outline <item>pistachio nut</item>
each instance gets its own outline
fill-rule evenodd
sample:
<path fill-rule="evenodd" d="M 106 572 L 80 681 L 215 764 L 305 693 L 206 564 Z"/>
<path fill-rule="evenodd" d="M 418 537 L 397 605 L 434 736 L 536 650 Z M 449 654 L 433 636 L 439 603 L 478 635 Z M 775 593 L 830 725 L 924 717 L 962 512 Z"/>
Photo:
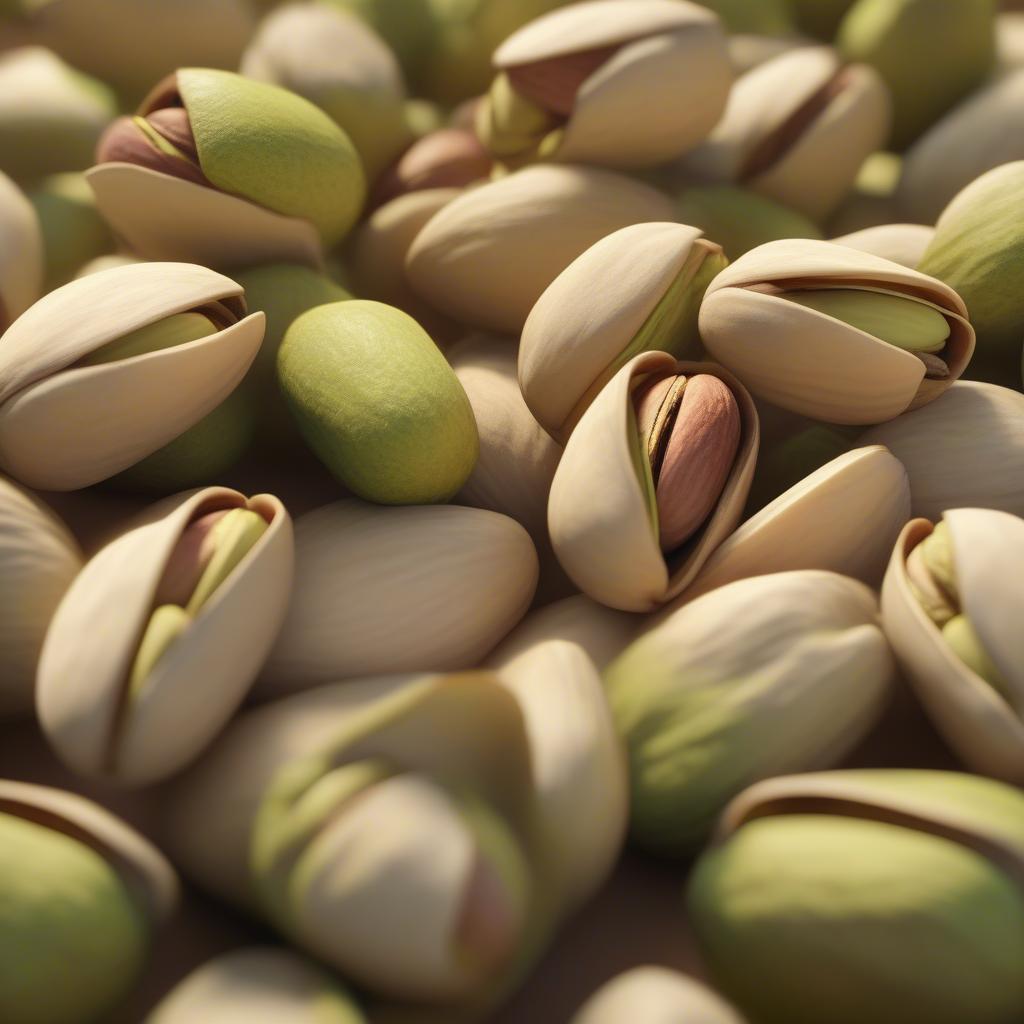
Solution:
<path fill-rule="evenodd" d="M 935 229 L 926 225 L 912 224 L 888 224 L 874 226 L 833 238 L 831 242 L 872 254 L 911 269 L 919 269 L 924 255 L 935 235 Z M 973 326 L 978 330 L 978 326 L 974 306 L 970 305 Z M 948 281 L 960 295 L 964 297 L 964 292 Z M 945 280 L 942 276 L 926 270 L 930 275 Z"/>
<path fill-rule="evenodd" d="M 713 185 L 684 189 L 677 204 L 677 214 L 682 223 L 700 228 L 708 238 L 716 240 L 729 259 L 736 259 L 751 249 L 766 242 L 783 238 L 822 238 L 821 230 L 805 215 L 747 189 L 726 185 Z"/>
<path fill-rule="evenodd" d="M 424 300 L 460 322 L 502 334 L 519 335 L 531 309 L 549 284 L 577 257 L 604 236 L 633 223 L 674 220 L 671 201 L 654 188 L 612 172 L 591 168 L 539 164 L 468 190 L 441 208 L 417 235 L 408 252 L 406 266 L 409 283 Z"/>
<path fill-rule="evenodd" d="M 241 286 L 211 270 L 190 264 L 146 263 L 118 267 L 77 279 L 40 299 L 9 328 L 0 341 L 0 467 L 30 487 L 71 491 L 116 475 L 177 438 L 214 409 L 231 393 L 251 365 L 263 337 L 263 313 L 246 314 Z"/>
<path fill-rule="evenodd" d="M 140 522 L 99 551 L 72 583 L 49 625 L 39 665 L 35 704 L 43 729 L 59 756 L 81 775 L 106 777 L 126 785 L 142 785 L 161 779 L 186 765 L 214 738 L 241 703 L 265 659 L 286 612 L 291 584 L 293 553 L 291 521 L 282 503 L 270 494 L 249 498 L 226 488 L 207 488 L 157 504 Z"/>
<path fill-rule="evenodd" d="M 0 718 L 10 714 L 21 714 L 32 711 L 36 669 L 47 627 L 64 593 L 82 566 L 82 556 L 78 545 L 65 526 L 51 511 L 27 493 L 0 477 L 0 637 Z"/>
<path fill-rule="evenodd" d="M 438 27 L 431 0 L 330 0 L 331 5 L 357 16 L 380 36 L 398 59 L 407 81 L 418 85 L 425 60 L 435 42 Z"/>
<path fill-rule="evenodd" d="M 225 953 L 201 965 L 180 982 L 146 1018 L 145 1024 L 237 1024 L 243 1020 L 258 1024 L 365 1024 L 365 1018 L 350 997 L 333 976 L 295 952 L 275 947 L 246 947 Z"/>
<path fill-rule="evenodd" d="M 328 115 L 303 98 L 277 86 L 215 69 L 183 68 L 163 80 L 146 97 L 135 116 L 118 118 L 104 134 L 97 147 L 97 165 L 86 173 L 100 209 L 117 235 L 139 254 L 151 259 L 185 259 L 216 267 L 237 266 L 272 260 L 287 260 L 319 266 L 323 250 L 341 241 L 359 216 L 366 189 L 359 157 L 347 136 Z"/>
<path fill-rule="evenodd" d="M 405 86 L 397 60 L 378 35 L 359 18 L 334 4 L 318 2 L 294 2 L 279 5 L 264 19 L 241 59 L 240 72 L 247 77 L 279 85 L 306 98 L 324 111 L 347 133 L 360 157 L 367 182 L 373 182 L 412 140 L 405 116 Z"/>
<path fill-rule="evenodd" d="M 725 114 L 706 141 L 684 157 L 678 165 L 683 174 L 694 182 L 713 183 L 735 182 L 821 222 L 833 212 L 850 189 L 865 158 L 884 143 L 889 129 L 890 103 L 885 85 L 874 70 L 862 64 L 843 65 L 835 52 L 826 47 L 808 47 L 788 51 L 741 76 L 732 89 Z"/>
<path fill-rule="evenodd" d="M 607 235 L 574 260 L 545 290 L 531 311 L 523 328 L 518 357 L 519 382 L 528 407 L 547 432 L 563 444 L 600 391 L 634 356 L 649 350 L 663 350 L 681 359 L 700 359 L 703 350 L 697 331 L 697 312 L 710 281 L 728 264 L 719 245 L 701 236 L 701 230 L 674 223 L 651 222 L 632 225 Z"/>
<path fill-rule="evenodd" d="M 488 178 L 492 172 L 493 160 L 472 130 L 455 127 L 443 127 L 424 135 L 409 146 L 376 182 L 373 199 L 379 205 L 406 193 L 425 189 L 460 188 Z"/>
<path fill-rule="evenodd" d="M 728 36 L 727 45 L 735 76 L 739 77 L 782 54 L 807 44 L 807 39 L 797 35 L 766 35 L 741 33 Z"/>
<path fill-rule="evenodd" d="M 276 361 L 282 392 L 305 440 L 327 468 L 357 496 L 384 504 L 418 504 L 447 501 L 458 492 L 473 471 L 479 452 L 478 432 L 469 399 L 441 352 L 415 320 L 394 307 L 368 300 L 354 300 L 317 307 L 299 316 L 287 330 Z"/>
<path fill-rule="evenodd" d="M 945 283 L 887 260 L 834 243 L 811 240 L 781 240 L 764 244 L 730 265 L 709 286 L 699 317 L 699 331 L 710 356 L 729 368 L 756 395 L 783 408 L 824 422 L 853 425 L 883 422 L 935 400 L 962 374 L 974 351 L 975 337 L 963 299 Z"/>
<path fill-rule="evenodd" d="M 72 1024 L 107 1018 L 140 975 L 155 927 L 172 914 L 177 901 L 178 885 L 172 868 L 152 844 L 100 806 L 69 792 L 7 780 L 0 782 L 0 1017 L 10 1022 L 30 1020 L 39 1024 Z"/>
<path fill-rule="evenodd" d="M 879 444 L 886 446 L 904 466 L 909 479 L 912 515 L 937 521 L 946 509 L 961 507 L 993 508 L 1024 517 L 1024 395 L 1017 391 L 982 382 L 959 381 L 936 402 L 865 432 L 859 440 L 860 445 Z"/>
<path fill-rule="evenodd" d="M 32 205 L 14 183 L 0 170 L 0 336 L 42 293 L 44 267 L 44 246 L 40 226 Z"/>
<path fill-rule="evenodd" d="M 830 1024 L 898 1024 L 926 1020 L 934 1024 L 1005 1024 L 1024 1013 L 1024 860 L 1024 797 L 1018 789 L 978 777 L 938 771 L 868 770 L 799 775 L 760 782 L 735 799 L 722 820 L 717 843 L 699 861 L 689 886 L 689 914 L 704 955 L 723 990 L 756 1020 L 765 1024 L 817 1024 L 827 1004 Z"/>
<path fill-rule="evenodd" d="M 890 141 L 894 149 L 903 150 L 960 100 L 980 86 L 993 70 L 995 58 L 994 35 L 995 0 L 868 0 L 857 0 L 846 14 L 837 32 L 835 46 L 846 60 L 872 66 L 885 82 L 892 100 L 893 121 Z"/>
<path fill-rule="evenodd" d="M 1018 562 L 1024 557 L 1024 520 L 1002 511 L 964 508 L 946 511 L 938 523 L 916 518 L 903 530 L 893 553 L 882 594 L 883 623 L 892 646 L 922 702 L 960 757 L 976 771 L 1024 785 L 1024 656 L 1021 645 Z"/>
<path fill-rule="evenodd" d="M 1024 12 L 1016 10 L 998 12 L 995 21 L 996 45 L 998 71 L 1007 73 L 1024 68 Z"/>
<path fill-rule="evenodd" d="M 641 1021 L 652 1024 L 745 1024 L 739 1014 L 716 994 L 695 980 L 668 968 L 657 966 L 646 966 L 631 969 L 608 981 L 591 996 L 572 1019 L 571 1024 L 621 1024 L 625 1021 Z"/>
<path fill-rule="evenodd" d="M 591 0 L 556 9 L 509 36 L 493 54 L 497 76 L 477 110 L 477 131 L 484 144 L 505 167 L 517 167 L 537 161 L 590 164 L 622 168 L 653 167 L 674 159 L 706 139 L 724 110 L 733 79 L 721 22 L 705 8 L 678 0 Z M 687 102 L 662 102 L 665 96 L 689 97 Z"/>
<path fill-rule="evenodd" d="M 76 278 L 86 276 L 106 270 L 146 262 L 140 258 L 124 253 L 113 253 L 92 259 L 82 266 L 75 275 Z"/>
<path fill-rule="evenodd" d="M 804 32 L 827 43 L 832 40 L 847 10 L 854 4 L 855 0 L 789 0 L 789 6 L 799 28 Z"/>
<path fill-rule="evenodd" d="M 97 140 L 117 111 L 115 99 L 106 86 L 71 67 L 49 50 L 39 46 L 24 46 L 0 54 L 0 170 L 20 181 L 31 181 L 51 173 L 82 169 L 89 166 Z"/>
<path fill-rule="evenodd" d="M 852 189 L 828 221 L 828 232 L 834 237 L 890 223 L 911 219 L 903 210 L 896 195 L 903 166 L 903 159 L 900 155 L 886 151 L 880 150 L 869 155 L 861 166 Z"/>
<path fill-rule="evenodd" d="M 728 584 L 657 618 L 604 672 L 613 715 L 630 757 L 632 836 L 646 848 L 670 854 L 684 854 L 702 843 L 726 803 L 750 783 L 784 772 L 808 770 L 837 764 L 862 739 L 880 715 L 896 674 L 894 659 L 879 624 L 877 598 L 863 583 L 832 573 L 808 570 L 753 577 Z"/>
<path fill-rule="evenodd" d="M 570 437 L 552 483 L 548 508 L 548 523 L 553 546 L 560 563 L 580 589 L 594 599 L 626 611 L 649 611 L 684 591 L 710 555 L 739 523 L 753 476 L 759 441 L 758 417 L 747 392 L 729 373 L 715 364 L 678 362 L 665 353 L 647 352 L 631 359 L 596 398 Z"/>
<path fill-rule="evenodd" d="M 261 695 L 275 695 L 351 677 L 415 671 L 446 671 L 475 667 L 508 632 L 529 607 L 537 581 L 537 558 L 528 534 L 517 522 L 495 512 L 458 506 L 383 508 L 348 499 L 300 516 L 296 524 L 296 583 L 289 612 L 258 686 Z"/>

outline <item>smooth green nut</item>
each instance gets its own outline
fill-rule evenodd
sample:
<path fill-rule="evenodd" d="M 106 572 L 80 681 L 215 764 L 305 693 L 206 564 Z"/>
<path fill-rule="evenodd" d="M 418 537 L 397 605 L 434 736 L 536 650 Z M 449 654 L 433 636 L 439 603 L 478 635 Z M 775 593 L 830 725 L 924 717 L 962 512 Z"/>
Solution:
<path fill-rule="evenodd" d="M 355 300 L 318 307 L 300 316 L 288 330 L 278 356 L 278 374 L 285 398 L 307 443 L 329 470 L 358 496 L 384 504 L 418 504 L 448 501 L 461 488 L 475 467 L 479 444 L 475 420 L 468 398 L 447 361 L 418 323 L 402 311 L 378 302 Z"/>

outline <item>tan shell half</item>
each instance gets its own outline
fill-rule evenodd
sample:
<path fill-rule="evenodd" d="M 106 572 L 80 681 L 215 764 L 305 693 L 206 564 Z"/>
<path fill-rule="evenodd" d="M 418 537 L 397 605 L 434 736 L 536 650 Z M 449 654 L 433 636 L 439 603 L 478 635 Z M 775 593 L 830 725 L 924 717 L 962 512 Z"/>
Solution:
<path fill-rule="evenodd" d="M 828 423 L 865 425 L 883 422 L 935 400 L 963 373 L 974 351 L 975 335 L 961 297 L 944 283 L 876 256 L 833 243 L 814 240 L 781 240 L 760 245 L 729 266 L 710 283 L 698 320 L 701 336 L 710 355 L 731 369 L 752 392 L 782 408 Z M 838 320 L 765 291 L 771 288 L 840 288 L 845 285 L 882 293 L 908 296 L 931 305 L 945 316 L 952 331 L 946 348 L 949 378 L 926 380 L 924 363 L 912 354 Z"/>
<path fill-rule="evenodd" d="M 0 477 L 0 715 L 30 713 L 33 707 L 36 669 L 44 638 L 51 619 L 66 590 L 82 566 L 82 555 L 78 545 L 63 523 L 48 509 L 25 492 Z"/>
<path fill-rule="evenodd" d="M 912 515 L 937 521 L 946 509 L 961 507 L 994 508 L 1024 517 L 1024 396 L 1018 391 L 982 382 L 958 381 L 937 401 L 863 433 L 859 444 L 884 444 L 906 468 L 910 486 Z"/>
<path fill-rule="evenodd" d="M 585 594 L 614 608 L 634 612 L 650 611 L 684 591 L 713 551 L 739 523 L 753 477 L 759 445 L 758 417 L 751 398 L 735 378 L 716 364 L 678 362 L 665 353 L 647 352 L 635 357 L 620 370 L 585 413 L 568 442 L 553 481 L 548 506 L 548 524 L 553 547 L 561 565 Z M 707 373 L 722 379 L 731 389 L 739 406 L 742 428 L 739 451 L 720 498 L 703 528 L 667 562 L 652 527 L 645 494 L 636 471 L 629 424 L 633 416 L 632 393 L 637 379 L 652 372 Z"/>
<path fill-rule="evenodd" d="M 744 166 L 763 141 L 777 131 L 836 76 L 841 67 L 839 56 L 828 47 L 802 47 L 782 53 L 739 78 L 732 90 L 724 116 L 705 143 L 686 156 L 679 166 L 684 175 L 703 181 L 737 181 L 820 222 L 833 212 L 852 186 L 865 158 L 886 143 L 891 111 L 888 91 L 876 71 L 864 65 L 850 65 L 843 70 L 847 84 L 767 169 L 749 176 L 744 173 Z"/>
<path fill-rule="evenodd" d="M 10 178 L 0 172 L 0 334 L 40 296 L 43 280 L 43 242 L 37 217 L 30 202 Z"/>
<path fill-rule="evenodd" d="M 175 772 L 196 757 L 221 729 L 244 699 L 265 658 L 286 612 L 291 585 L 293 554 L 291 521 L 283 505 L 272 495 L 245 496 L 229 489 L 213 487 L 168 499 L 154 507 L 143 522 L 106 546 L 91 560 L 64 597 L 47 634 L 38 674 L 37 711 L 47 737 L 62 759 L 83 775 L 108 777 L 127 785 L 145 785 Z M 157 663 L 138 694 L 128 694 L 129 675 L 168 560 L 188 523 L 210 511 L 250 507 L 270 523 L 268 529 L 201 609 L 195 619 Z"/>
<path fill-rule="evenodd" d="M 680 604 L 739 579 L 779 572 L 808 569 L 825 570 L 852 577 L 876 588 L 880 584 L 896 537 L 910 517 L 910 493 L 907 474 L 901 463 L 883 446 L 862 447 L 839 456 L 778 497 L 736 529 L 709 558 L 680 599 Z"/>
<path fill-rule="evenodd" d="M 882 620 L 887 636 L 918 697 L 948 742 L 972 770 L 1024 786 L 1024 707 L 1015 707 L 998 691 L 967 667 L 953 652 L 913 594 L 905 567 L 908 554 L 935 528 L 927 519 L 916 519 L 907 524 L 895 546 L 882 591 Z M 947 511 L 943 517 L 949 531 L 961 607 L 975 629 L 984 648 L 1010 685 L 1024 697 L 1024 632 L 1021 628 L 1021 581 L 1024 576 L 1024 521 L 1007 513 L 985 509 L 961 508 Z"/>
<path fill-rule="evenodd" d="M 323 254 L 319 234 L 311 222 L 277 213 L 240 197 L 144 167 L 122 162 L 107 162 L 87 170 L 86 178 L 95 195 L 98 209 L 114 232 L 132 251 L 149 260 L 192 262 L 223 270 L 271 262 L 294 262 L 322 270 Z"/>
<path fill-rule="evenodd" d="M 706 245 L 700 229 L 667 222 L 633 224 L 602 238 L 566 267 L 542 294 L 530 313 L 523 328 L 518 357 L 518 375 L 523 397 L 535 417 L 551 435 L 564 441 L 600 388 L 613 374 L 613 369 L 682 270 L 696 245 Z M 687 354 L 697 359 L 699 351 Z"/>
<path fill-rule="evenodd" d="M 21 316 L 0 339 L 0 467 L 33 488 L 74 491 L 121 472 L 183 433 L 227 397 L 246 373 L 262 342 L 265 318 L 261 311 L 245 317 L 241 286 L 201 265 L 146 263 L 114 268 L 78 279 L 45 296 Z M 220 300 L 239 315 L 239 321 L 206 339 L 96 366 L 76 367 L 75 363 L 112 340 L 169 316 Z"/>
<path fill-rule="evenodd" d="M 591 163 L 621 168 L 657 166 L 673 159 L 707 137 L 725 108 L 733 76 L 720 21 L 705 8 L 670 0 L 595 0 L 558 9 L 529 23 L 502 43 L 495 52 L 492 63 L 500 71 L 596 49 L 619 47 L 580 87 L 553 159 L 569 163 Z M 682 102 L 664 102 L 664 97 L 686 97 Z"/>
<path fill-rule="evenodd" d="M 832 239 L 833 243 L 864 251 L 911 269 L 916 269 L 935 234 L 935 228 L 921 224 L 883 224 L 846 234 Z"/>
<path fill-rule="evenodd" d="M 462 323 L 503 334 L 518 335 L 539 296 L 572 261 L 602 237 L 627 225 L 647 221 L 671 221 L 675 217 L 671 200 L 648 185 L 602 169 L 538 164 L 466 191 L 439 211 L 418 234 L 407 255 L 407 275 L 414 290 L 430 303 Z"/>
<path fill-rule="evenodd" d="M 256 690 L 264 698 L 354 677 L 416 671 L 444 671 L 470 668 L 478 664 L 521 618 L 532 600 L 538 577 L 537 556 L 527 531 L 512 519 L 491 511 L 457 506 L 380 507 L 352 499 L 335 503 L 298 518 L 296 525 L 296 583 L 289 612 Z"/>

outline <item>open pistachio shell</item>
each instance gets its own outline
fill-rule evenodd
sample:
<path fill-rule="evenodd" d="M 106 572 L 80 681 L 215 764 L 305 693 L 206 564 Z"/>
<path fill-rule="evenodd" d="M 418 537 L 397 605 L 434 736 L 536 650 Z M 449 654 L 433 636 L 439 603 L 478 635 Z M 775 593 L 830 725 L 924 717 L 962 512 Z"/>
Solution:
<path fill-rule="evenodd" d="M 140 835 L 98 805 L 69 792 L 0 779 L 0 1013 L 6 1021 L 30 1020 L 48 1024 L 75 1024 L 80 1021 L 105 1019 L 140 975 L 153 930 L 174 910 L 179 889 L 173 870 L 160 853 Z"/>
<path fill-rule="evenodd" d="M 753 476 L 759 441 L 757 414 L 744 388 L 726 371 L 714 364 L 678 362 L 665 353 L 649 352 L 630 359 L 594 401 L 570 437 L 552 483 L 548 509 L 549 532 L 559 562 L 584 593 L 612 607 L 628 611 L 649 611 L 679 594 L 689 585 L 713 551 L 739 523 Z M 737 402 L 740 420 L 740 441 L 732 466 L 709 516 L 684 545 L 666 555 L 662 551 L 642 468 L 638 471 L 636 451 L 639 442 L 632 397 L 639 383 L 650 374 L 664 375 L 674 373 L 690 379 L 706 374 L 723 381 Z"/>
<path fill-rule="evenodd" d="M 530 606 L 537 580 L 537 558 L 528 534 L 517 522 L 491 511 L 455 506 L 385 508 L 349 499 L 301 516 L 296 523 L 296 583 L 289 612 L 259 684 L 260 695 L 280 694 L 351 677 L 413 671 L 455 670 L 475 666 L 510 630 Z"/>
<path fill-rule="evenodd" d="M 332 975 L 295 952 L 277 947 L 247 947 L 223 954 L 195 969 L 173 989 L 145 1019 L 145 1024 L 237 1024 L 282 1024 L 365 1024 L 365 1019 L 355 1003 Z"/>
<path fill-rule="evenodd" d="M 544 165 L 527 168 L 490 183 L 469 189 L 441 209 L 422 229 L 409 249 L 406 266 L 410 284 L 426 301 L 460 322 L 505 334 L 518 335 L 531 309 L 549 284 L 577 257 L 602 237 L 632 223 L 674 220 L 671 201 L 651 187 L 612 172 L 592 168 Z"/>
<path fill-rule="evenodd" d="M 699 359 L 703 349 L 697 331 L 697 313 L 708 283 L 727 263 L 718 244 L 701 237 L 701 230 L 674 223 L 643 223 L 625 227 L 601 239 L 570 264 L 541 295 L 524 324 L 518 359 L 520 386 L 527 405 L 547 432 L 564 443 L 596 395 L 633 356 L 650 349 L 666 351 L 680 359 Z"/>
<path fill-rule="evenodd" d="M 1022 785 L 1024 780 L 1024 656 L 1021 643 L 1019 574 L 1024 554 L 1024 520 L 1001 511 L 964 508 L 945 511 L 943 517 L 950 543 L 958 605 L 1002 679 L 1004 693 L 976 673 L 955 652 L 923 607 L 907 567 L 907 557 L 935 529 L 928 520 L 916 519 L 907 524 L 895 547 L 882 592 L 882 620 L 891 644 L 921 700 L 950 744 L 973 770 Z"/>
<path fill-rule="evenodd" d="M 872 254 L 911 269 L 917 269 L 935 234 L 935 228 L 918 224 L 887 224 L 864 229 L 833 238 L 832 242 Z M 977 327 L 972 305 L 972 323 Z M 941 275 L 932 274 L 942 279 Z"/>
<path fill-rule="evenodd" d="M 646 966 L 631 969 L 607 982 L 591 996 L 572 1019 L 571 1024 L 622 1024 L 626 1021 L 641 1021 L 648 1024 L 744 1024 L 740 1015 L 720 997 L 696 980 L 664 967 Z"/>
<path fill-rule="evenodd" d="M 828 218 L 852 186 L 865 158 L 884 144 L 889 128 L 890 105 L 886 88 L 877 73 L 864 65 L 842 66 L 839 57 L 826 46 L 791 50 L 753 69 L 738 80 L 732 90 L 726 112 L 707 140 L 679 161 L 682 173 L 701 182 L 736 182 L 820 221 Z"/>
<path fill-rule="evenodd" d="M 0 344 L 0 466 L 31 487 L 71 491 L 102 480 L 128 468 L 186 431 L 225 399 L 248 371 L 263 338 L 264 314 L 247 315 L 240 285 L 212 271 L 196 265 L 148 263 L 120 267 L 77 279 L 39 300 L 8 329 Z M 218 322 L 230 324 L 196 341 L 86 366 L 84 362 L 109 343 L 181 312 L 215 308 Z"/>
<path fill-rule="evenodd" d="M 698 5 L 667 0 L 592 0 L 560 8 L 526 25 L 498 46 L 492 61 L 500 77 L 478 110 L 478 133 L 500 161 L 515 167 L 538 159 L 626 168 L 659 166 L 683 153 L 707 137 L 724 109 L 733 77 L 721 24 L 713 14 Z M 523 117 L 537 120 L 535 130 L 522 130 Z M 687 97 L 687 102 L 667 103 L 658 101 L 665 96 Z"/>
<path fill-rule="evenodd" d="M 284 616 L 290 592 L 293 553 L 290 518 L 279 500 L 267 494 L 249 498 L 225 488 L 209 488 L 156 505 L 143 522 L 103 548 L 75 580 L 54 616 L 45 641 L 38 674 L 37 711 L 46 734 L 60 756 L 78 772 L 133 785 L 149 783 L 177 771 L 195 757 L 221 729 L 244 698 L 262 664 Z M 188 571 L 191 546 L 209 514 L 242 509 L 253 513 L 246 518 L 259 527 L 254 536 L 217 535 L 208 568 L 180 594 L 169 592 L 176 575 Z"/>
<path fill-rule="evenodd" d="M 41 230 L 33 207 L 13 182 L 0 170 L 0 336 L 40 295 L 42 290 L 44 251 Z"/>
<path fill-rule="evenodd" d="M 960 507 L 994 508 L 1024 517 L 1024 395 L 1017 391 L 981 382 L 959 381 L 936 402 L 865 432 L 860 439 L 860 445 L 885 445 L 905 467 L 910 483 L 912 515 L 938 521 L 946 509 Z"/>
<path fill-rule="evenodd" d="M 753 393 L 785 409 L 825 422 L 864 425 L 882 422 L 935 400 L 962 374 L 974 351 L 975 337 L 963 300 L 945 283 L 876 256 L 833 243 L 811 240 L 781 240 L 760 246 L 725 269 L 710 285 L 700 312 L 699 329 L 709 354 L 733 371 Z M 936 311 L 948 324 L 948 338 L 941 350 L 942 370 L 933 372 L 920 357 L 849 322 L 789 300 L 794 292 L 812 296 L 817 289 L 834 289 L 853 302 L 875 302 L 878 295 L 903 299 L 905 316 Z"/>
<path fill-rule="evenodd" d="M 82 556 L 77 543 L 60 520 L 27 493 L 0 477 L 0 637 L 0 716 L 30 712 L 33 704 L 36 669 L 47 627 L 64 593 L 82 566 Z"/>

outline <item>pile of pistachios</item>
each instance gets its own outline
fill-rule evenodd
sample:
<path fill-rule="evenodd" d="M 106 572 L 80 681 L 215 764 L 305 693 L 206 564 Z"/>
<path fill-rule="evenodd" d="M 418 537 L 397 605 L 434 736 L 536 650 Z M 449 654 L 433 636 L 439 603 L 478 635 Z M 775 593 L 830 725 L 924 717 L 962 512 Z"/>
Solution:
<path fill-rule="evenodd" d="M 960 0 L 0 0 L 0 1024 L 1023 1024 L 1024 983 L 1024 3 Z"/>

